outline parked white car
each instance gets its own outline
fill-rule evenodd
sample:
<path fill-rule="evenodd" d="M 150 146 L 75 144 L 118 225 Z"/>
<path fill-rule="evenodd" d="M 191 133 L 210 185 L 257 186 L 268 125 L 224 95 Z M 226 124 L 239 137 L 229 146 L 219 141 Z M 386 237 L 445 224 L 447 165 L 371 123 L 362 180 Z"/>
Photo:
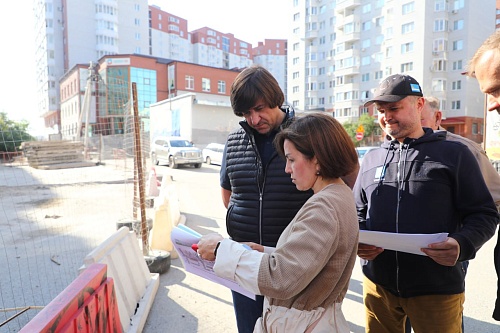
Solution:
<path fill-rule="evenodd" d="M 209 143 L 206 148 L 204 148 L 202 152 L 203 156 L 203 160 L 208 164 L 214 164 L 221 165 L 222 161 L 223 154 L 225 146 L 224 144 L 214 143 Z"/>
<path fill-rule="evenodd" d="M 196 168 L 200 168 L 203 162 L 202 150 L 194 146 L 189 140 L 179 137 L 158 137 L 154 139 L 151 149 L 151 157 L 153 165 L 158 165 L 161 163 L 168 163 L 170 168 L 176 168 L 180 165 L 191 165 Z"/>

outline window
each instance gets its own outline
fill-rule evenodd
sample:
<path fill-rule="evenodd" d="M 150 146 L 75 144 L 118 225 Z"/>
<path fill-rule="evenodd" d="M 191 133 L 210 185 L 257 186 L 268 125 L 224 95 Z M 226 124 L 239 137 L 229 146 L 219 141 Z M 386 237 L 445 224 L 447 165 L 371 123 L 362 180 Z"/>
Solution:
<path fill-rule="evenodd" d="M 453 29 L 456 30 L 463 30 L 464 26 L 464 20 L 457 20 L 453 22 Z"/>
<path fill-rule="evenodd" d="M 375 24 L 377 27 L 381 27 L 384 23 L 384 17 L 379 17 L 375 19 Z"/>
<path fill-rule="evenodd" d="M 362 79 L 361 77 L 362 82 L 368 82 L 370 80 L 369 75 L 369 73 L 365 73 L 363 74 L 362 75 Z"/>
<path fill-rule="evenodd" d="M 371 29 L 371 21 L 366 21 L 362 23 L 361 31 L 362 30 L 363 31 L 367 31 Z"/>
<path fill-rule="evenodd" d="M 439 52 L 446 51 L 447 47 L 447 41 L 444 39 L 435 39 L 433 42 L 433 52 Z"/>
<path fill-rule="evenodd" d="M 460 90 L 461 88 L 461 80 L 456 80 L 458 81 L 453 81 L 452 84 L 452 90 Z"/>
<path fill-rule="evenodd" d="M 382 79 L 383 77 L 383 71 L 376 71 L 375 74 L 375 79 L 378 80 Z"/>
<path fill-rule="evenodd" d="M 434 32 L 440 32 L 447 31 L 448 23 L 448 21 L 443 19 L 439 19 L 434 21 Z"/>
<path fill-rule="evenodd" d="M 371 12 L 371 4 L 366 4 L 364 5 L 363 5 L 362 9 L 362 13 L 367 13 Z"/>
<path fill-rule="evenodd" d="M 225 94 L 226 92 L 226 82 L 224 81 L 219 80 L 218 83 L 218 93 Z"/>
<path fill-rule="evenodd" d="M 299 72 L 294 72 L 293 75 L 293 79 L 298 79 L 299 77 Z"/>
<path fill-rule="evenodd" d="M 403 4 L 402 9 L 402 14 L 404 15 L 410 13 L 414 11 L 414 3 L 413 1 L 406 4 Z"/>
<path fill-rule="evenodd" d="M 365 56 L 361 58 L 361 65 L 369 65 L 370 63 L 370 59 L 372 58 L 368 55 L 369 56 Z"/>
<path fill-rule="evenodd" d="M 345 35 L 350 34 L 354 32 L 354 24 L 351 22 L 352 23 L 348 23 L 344 25 L 344 33 Z"/>
<path fill-rule="evenodd" d="M 478 131 L 479 133 L 478 128 L 478 124 L 476 123 L 472 123 L 472 134 L 476 135 L 479 134 Z"/>
<path fill-rule="evenodd" d="M 462 65 L 462 60 L 457 60 L 459 61 L 454 61 L 453 64 L 453 70 L 462 70 L 463 66 Z"/>
<path fill-rule="evenodd" d="M 412 42 L 407 42 L 409 43 L 402 44 L 401 47 L 401 53 L 404 54 L 410 52 L 412 52 L 414 49 L 414 43 Z"/>
<path fill-rule="evenodd" d="M 294 43 L 293 46 L 293 50 L 295 51 L 299 50 L 300 44 L 298 43 Z"/>
<path fill-rule="evenodd" d="M 405 63 L 401 64 L 401 73 L 403 73 L 408 72 L 413 70 L 413 62 L 408 62 L 410 63 Z"/>
<path fill-rule="evenodd" d="M 368 48 L 368 46 L 369 48 L 371 43 L 370 39 L 366 39 L 361 42 L 361 47 L 364 49 Z"/>
<path fill-rule="evenodd" d="M 293 21 L 298 21 L 300 18 L 300 13 L 295 13 L 293 16 Z"/>
<path fill-rule="evenodd" d="M 294 86 L 292 90 L 293 90 L 293 93 L 298 93 L 299 91 L 299 86 Z"/>
<path fill-rule="evenodd" d="M 435 4 L 434 9 L 436 12 L 445 11 L 446 9 L 446 4 L 447 0 L 435 0 Z"/>
<path fill-rule="evenodd" d="M 385 56 L 387 58 L 391 58 L 393 55 L 393 48 L 392 46 L 388 46 L 386 49 Z"/>
<path fill-rule="evenodd" d="M 458 40 L 453 42 L 453 49 L 454 51 L 458 50 L 462 50 L 463 48 L 463 40 Z"/>
<path fill-rule="evenodd" d="M 445 91 L 446 87 L 446 80 L 440 79 L 436 79 L 432 80 L 432 90 L 435 91 Z"/>
<path fill-rule="evenodd" d="M 210 92 L 210 79 L 206 78 L 202 78 L 202 91 Z"/>
<path fill-rule="evenodd" d="M 462 8 L 464 8 L 464 4 L 465 0 L 455 0 L 453 4 L 453 8 L 454 10 L 458 10 Z"/>
<path fill-rule="evenodd" d="M 433 67 L 432 67 L 434 71 L 446 71 L 446 60 L 442 59 L 437 59 L 433 61 Z"/>
<path fill-rule="evenodd" d="M 405 34 L 410 33 L 414 31 L 414 22 L 409 22 L 411 23 L 403 24 L 402 27 L 402 34 Z"/>
<path fill-rule="evenodd" d="M 295 65 L 299 63 L 299 57 L 295 57 L 295 59 L 294 57 L 292 63 Z"/>
<path fill-rule="evenodd" d="M 369 91 L 362 91 L 361 94 L 361 99 L 368 99 L 369 97 Z"/>
<path fill-rule="evenodd" d="M 458 110 L 462 107 L 461 106 L 460 100 L 456 100 L 458 101 L 452 101 L 452 104 L 451 109 L 454 110 Z"/>
<path fill-rule="evenodd" d="M 185 89 L 192 90 L 194 90 L 194 77 L 189 75 L 186 75 L 185 78 Z"/>

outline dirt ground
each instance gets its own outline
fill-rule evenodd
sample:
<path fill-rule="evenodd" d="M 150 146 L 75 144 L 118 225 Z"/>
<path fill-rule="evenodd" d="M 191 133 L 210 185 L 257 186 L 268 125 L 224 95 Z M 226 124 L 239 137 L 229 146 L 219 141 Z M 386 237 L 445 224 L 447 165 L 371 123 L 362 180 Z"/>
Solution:
<path fill-rule="evenodd" d="M 34 169 L 26 165 L 0 164 L 0 266 L 2 270 L 0 277 L 0 332 L 16 332 L 37 314 L 38 310 L 31 309 L 6 324 L 1 324 L 26 307 L 45 306 L 75 279 L 85 256 L 100 243 L 116 231 L 117 221 L 130 221 L 133 217 L 134 198 L 133 173 L 131 169 L 125 169 L 123 161 L 116 162 L 111 160 L 101 165 L 86 167 L 51 170 Z"/>

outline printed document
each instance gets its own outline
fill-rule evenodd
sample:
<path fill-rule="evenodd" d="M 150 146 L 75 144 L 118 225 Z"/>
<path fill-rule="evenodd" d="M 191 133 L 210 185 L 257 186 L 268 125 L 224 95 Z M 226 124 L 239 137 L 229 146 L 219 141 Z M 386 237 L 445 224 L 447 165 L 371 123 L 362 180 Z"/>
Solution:
<path fill-rule="evenodd" d="M 172 243 L 180 258 L 186 271 L 200 276 L 209 280 L 227 287 L 235 291 L 252 299 L 255 299 L 255 294 L 249 292 L 234 281 L 217 276 L 213 270 L 214 262 L 202 259 L 191 247 L 193 244 L 197 244 L 202 235 L 184 225 L 178 225 L 172 229 L 171 236 Z"/>
<path fill-rule="evenodd" d="M 359 237 L 359 243 L 374 245 L 386 249 L 427 256 L 420 248 L 427 248 L 429 244 L 445 241 L 447 239 L 448 233 L 422 234 L 403 234 L 371 231 L 365 230 L 360 230 Z"/>

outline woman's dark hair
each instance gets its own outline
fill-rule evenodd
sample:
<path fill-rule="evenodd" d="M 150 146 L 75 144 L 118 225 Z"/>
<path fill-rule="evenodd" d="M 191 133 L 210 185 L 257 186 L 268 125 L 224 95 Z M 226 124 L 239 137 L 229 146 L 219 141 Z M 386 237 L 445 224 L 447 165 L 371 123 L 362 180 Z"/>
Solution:
<path fill-rule="evenodd" d="M 281 107 L 284 102 L 284 95 L 277 81 L 269 71 L 259 65 L 255 65 L 245 69 L 239 73 L 234 82 L 232 83 L 230 99 L 234 114 L 241 117 L 248 113 L 251 108 L 255 106 L 258 101 L 261 100 L 270 108 Z"/>
<path fill-rule="evenodd" d="M 316 156 L 320 169 L 320 175 L 325 178 L 338 178 L 349 174 L 358 166 L 358 157 L 353 142 L 343 127 L 336 119 L 329 115 L 322 113 L 316 113 L 296 118 L 289 125 L 289 126 L 278 133 L 275 138 L 274 143 L 279 154 L 284 158 L 284 141 L 289 140 L 295 147 L 300 152 L 309 160 Z"/>

